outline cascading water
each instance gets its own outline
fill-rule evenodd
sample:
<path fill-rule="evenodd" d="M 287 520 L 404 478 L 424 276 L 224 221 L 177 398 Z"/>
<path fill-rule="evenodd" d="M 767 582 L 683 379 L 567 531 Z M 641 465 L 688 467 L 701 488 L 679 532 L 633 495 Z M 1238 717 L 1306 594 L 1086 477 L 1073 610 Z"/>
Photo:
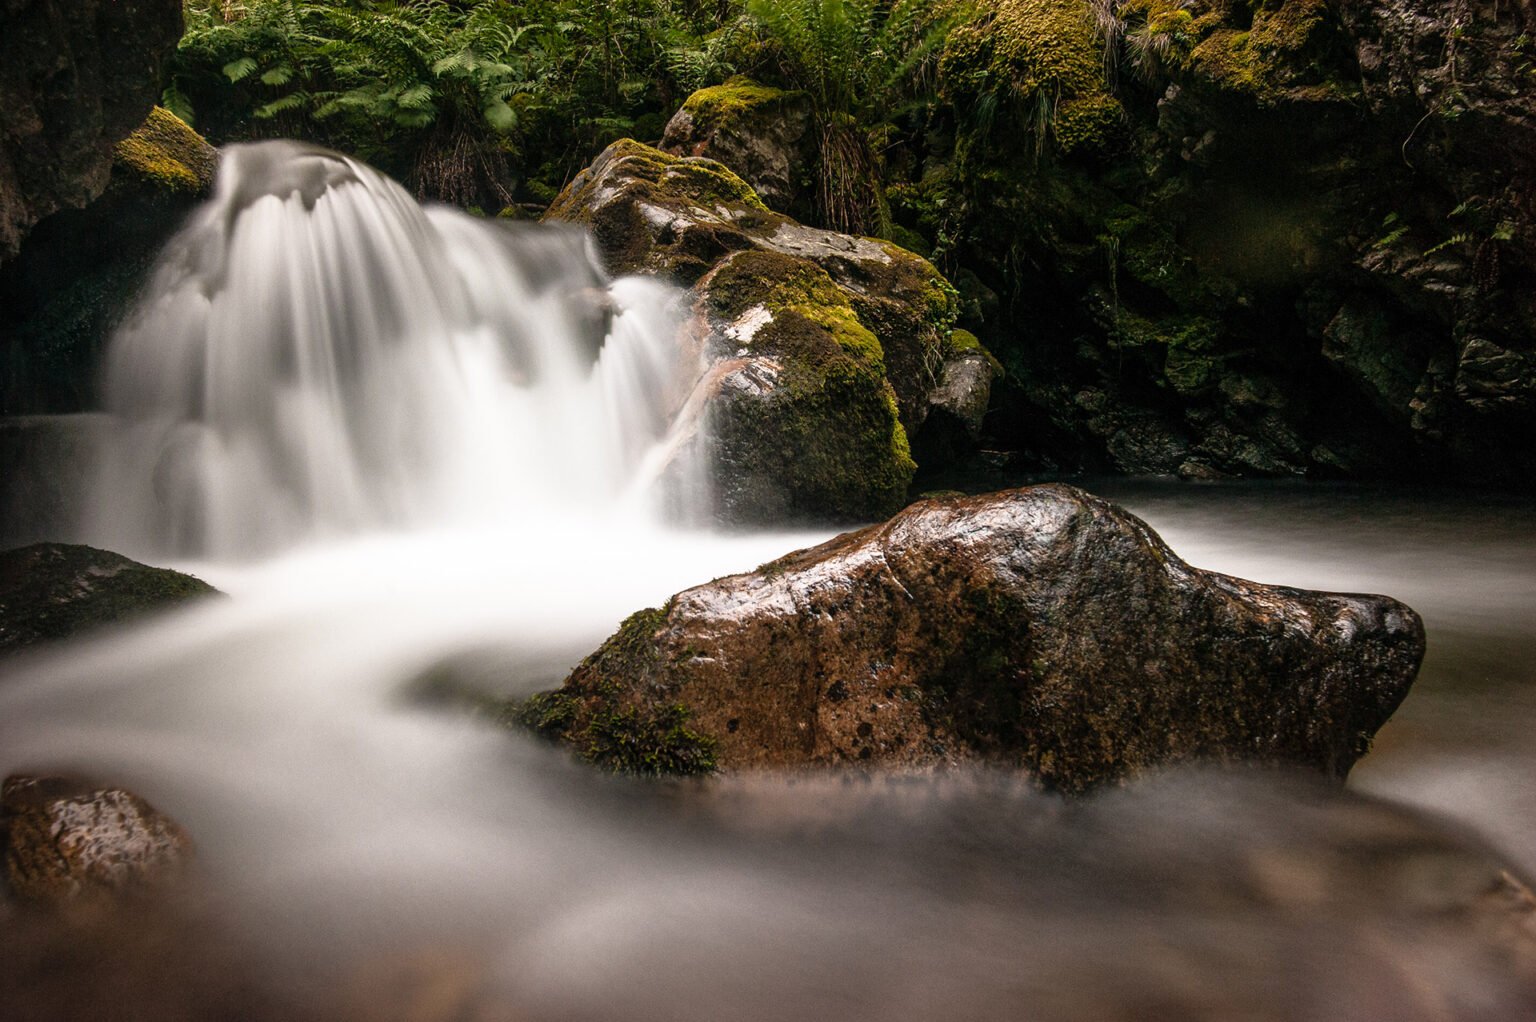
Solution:
<path fill-rule="evenodd" d="M 677 344 L 677 292 L 651 280 L 605 280 L 578 230 L 488 222 L 445 207 L 422 209 L 395 183 L 349 158 L 292 142 L 232 146 L 223 157 L 216 195 L 169 245 L 138 308 L 111 344 L 105 379 L 107 408 L 124 426 L 108 440 L 86 533 L 103 545 L 133 553 L 250 556 L 308 540 L 370 531 L 521 522 L 613 510 L 644 517 L 647 480 L 638 476 L 696 375 Z M 685 487 L 698 477 L 676 471 L 672 483 Z"/>
<path fill-rule="evenodd" d="M 554 685 L 626 615 L 701 580 L 762 563 L 820 536 L 720 536 L 665 527 L 651 498 L 657 476 L 677 485 L 675 421 L 696 369 L 677 341 L 673 293 L 647 281 L 603 281 L 577 232 L 521 230 L 415 205 L 399 188 L 351 160 L 289 143 L 230 149 L 216 196 L 175 240 L 111 353 L 106 437 L 82 539 L 160 561 L 174 555 L 232 597 L 0 664 L 0 772 L 66 770 L 127 785 L 171 813 L 195 836 L 217 926 L 145 942 L 138 918 L 67 968 L 33 950 L 0 902 L 0 1011 L 36 1016 L 616 1019 L 1141 1019 L 1507 1018 L 1522 995 L 1460 946 L 1462 929 L 1423 930 L 1422 877 L 1481 877 L 1453 842 L 1402 849 L 1419 832 L 1280 780 L 1184 777 L 1070 806 L 990 775 L 876 785 L 857 778 L 751 780 L 700 790 L 600 779 L 534 739 L 421 705 L 418 681 L 448 661 L 492 693 L 518 695 Z M 1368 495 L 1343 519 L 1334 493 L 1151 488 L 1123 493 L 1193 563 L 1281 583 L 1391 592 L 1423 611 L 1432 637 L 1426 675 L 1365 783 L 1493 826 L 1522 863 L 1536 839 L 1530 732 L 1535 725 L 1536 513 L 1526 506 L 1414 505 L 1407 515 Z M 1462 743 L 1421 737 L 1460 711 Z M 388 981 L 428 967 L 394 1002 Z M 263 1009 L 245 998 L 257 986 L 286 1006 Z M 1397 874 L 1356 851 L 1385 847 Z"/>

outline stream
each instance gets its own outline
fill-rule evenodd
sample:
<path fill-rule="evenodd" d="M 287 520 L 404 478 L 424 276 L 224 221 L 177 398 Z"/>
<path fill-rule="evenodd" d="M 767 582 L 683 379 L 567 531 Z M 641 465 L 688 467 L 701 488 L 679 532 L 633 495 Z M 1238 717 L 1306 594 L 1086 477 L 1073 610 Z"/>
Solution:
<path fill-rule="evenodd" d="M 750 569 L 829 532 L 729 534 L 676 524 L 677 489 L 708 485 L 679 465 L 674 412 L 687 395 L 654 384 L 680 371 L 655 346 L 677 314 L 667 294 L 592 272 L 578 237 L 550 236 L 508 247 L 458 213 L 419 210 L 357 164 L 257 147 L 225 169 L 220 196 L 166 257 L 146 314 L 117 339 L 106 444 L 79 472 L 82 509 L 61 534 L 200 575 L 229 596 L 13 659 L 0 668 L 0 772 L 66 770 L 109 779 L 141 793 L 189 829 L 222 917 L 276 987 L 338 987 L 365 964 L 430 950 L 465 962 L 500 1010 L 451 1017 L 583 1019 L 988 1019 L 1027 1003 L 1029 1018 L 1509 1018 L 1500 978 L 1460 953 L 1456 932 L 1405 927 L 1402 906 L 1431 874 L 1452 888 L 1476 872 L 1478 838 L 1404 838 L 1393 812 L 1334 797 L 1304 778 L 1181 770 L 1074 805 L 987 771 L 905 779 L 820 775 L 675 784 L 600 777 L 535 739 L 422 697 L 422 681 L 445 667 L 490 694 L 519 697 L 555 685 L 628 614 L 713 577 Z M 1477 831 L 1527 876 L 1536 864 L 1536 505 L 1527 499 L 1354 486 L 1088 479 L 1077 483 L 1142 515 L 1191 564 L 1265 582 L 1396 596 L 1424 615 L 1429 651 L 1419 682 L 1349 781 L 1351 789 L 1429 811 Z M 379 269 L 351 280 L 345 305 L 314 283 L 346 255 Z M 494 326 L 497 293 L 536 316 Z M 264 337 L 254 357 L 197 338 Z M 657 479 L 670 480 L 671 502 L 647 497 Z M 398 334 L 382 355 L 359 344 Z M 415 358 L 425 337 L 454 339 Z M 420 288 L 380 301 L 380 286 Z M 522 337 L 510 351 L 486 338 Z"/>

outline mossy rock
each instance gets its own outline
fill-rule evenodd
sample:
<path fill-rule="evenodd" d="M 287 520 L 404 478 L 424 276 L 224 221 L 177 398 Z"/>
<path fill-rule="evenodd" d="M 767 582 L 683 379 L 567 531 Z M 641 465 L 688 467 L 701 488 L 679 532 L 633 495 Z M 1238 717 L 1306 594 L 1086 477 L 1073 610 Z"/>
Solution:
<path fill-rule="evenodd" d="M 730 521 L 766 522 L 780 516 L 800 520 L 870 520 L 899 508 L 914 470 L 909 439 L 925 420 L 948 338 L 959 313 L 958 293 L 930 262 L 890 242 L 810 228 L 766 209 L 742 180 L 714 161 L 676 156 L 628 140 L 611 146 L 552 204 L 547 217 L 588 224 L 610 271 L 652 273 L 693 287 L 695 322 L 689 334 L 701 339 L 709 369 L 704 383 L 720 514 Z"/>
<path fill-rule="evenodd" d="M 1424 652 L 1422 623 L 1410 609 L 1386 597 L 1329 594 L 1267 586 L 1205 572 L 1183 563 L 1146 525 L 1121 509 L 1070 487 L 1055 485 L 911 505 L 892 520 L 679 593 L 664 607 L 635 614 L 557 689 L 524 703 L 524 721 L 596 761 L 598 748 L 640 749 L 640 773 L 666 764 L 682 743 L 686 765 L 702 746 L 720 771 L 833 767 L 928 772 L 962 764 L 987 763 L 1017 769 L 1047 788 L 1075 794 L 1180 762 L 1267 762 L 1310 768 L 1341 781 L 1408 690 Z"/>
<path fill-rule="evenodd" d="M 168 110 L 156 106 L 142 126 L 115 145 L 114 167 L 144 182 L 185 194 L 206 194 L 211 188 L 217 164 L 217 151 L 189 126 Z"/>
<path fill-rule="evenodd" d="M 885 356 L 877 336 L 864 326 L 843 291 L 815 264 L 779 253 L 749 250 L 730 258 L 700 284 L 703 303 L 720 322 L 750 324 L 750 328 L 727 327 L 751 361 L 726 374 L 710 413 L 718 492 L 727 516 L 736 521 L 766 522 L 784 518 L 866 519 L 886 515 L 899 506 L 915 469 L 894 393 L 885 377 Z"/>
<path fill-rule="evenodd" d="M 179 605 L 218 592 L 202 580 L 179 572 L 147 566 L 110 552 L 77 545 L 46 543 L 0 552 L 0 653 L 50 640 L 63 639 L 88 630 Z"/>
<path fill-rule="evenodd" d="M 570 746 L 583 761 L 610 772 L 642 776 L 691 776 L 715 772 L 715 740 L 688 727 L 693 712 L 683 704 L 648 705 L 619 698 L 624 680 L 645 675 L 656 688 L 666 688 L 666 666 L 654 657 L 653 635 L 665 619 L 665 610 L 651 608 L 631 615 L 605 644 L 582 662 L 562 690 L 541 693 L 507 706 L 504 720 Z"/>

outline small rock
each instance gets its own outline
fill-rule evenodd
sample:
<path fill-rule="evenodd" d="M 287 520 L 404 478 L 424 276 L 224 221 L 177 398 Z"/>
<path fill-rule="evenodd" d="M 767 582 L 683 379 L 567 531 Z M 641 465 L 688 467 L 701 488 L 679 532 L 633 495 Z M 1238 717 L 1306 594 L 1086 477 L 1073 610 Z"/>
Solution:
<path fill-rule="evenodd" d="M 192 842 L 180 826 L 141 798 L 123 789 L 94 786 L 69 777 L 8 776 L 0 793 L 0 820 L 3 824 L 5 877 L 12 894 L 22 902 L 52 905 L 117 897 L 158 887 L 182 874 L 192 857 Z"/>

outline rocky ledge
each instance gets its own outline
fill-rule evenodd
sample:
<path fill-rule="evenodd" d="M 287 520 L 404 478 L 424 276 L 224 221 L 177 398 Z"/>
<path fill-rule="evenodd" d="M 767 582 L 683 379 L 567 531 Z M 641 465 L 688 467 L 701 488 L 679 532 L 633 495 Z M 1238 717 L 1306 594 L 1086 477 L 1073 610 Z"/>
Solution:
<path fill-rule="evenodd" d="M 1302 765 L 1342 779 L 1404 697 L 1424 655 L 1424 631 L 1416 613 L 1389 597 L 1327 594 L 1254 583 L 1190 567 L 1135 516 L 1068 485 L 1046 485 L 979 497 L 918 502 L 887 522 L 675 595 L 662 609 L 635 613 L 555 691 L 534 696 L 518 710 L 522 721 L 603 766 L 647 774 L 851 764 L 914 772 L 979 761 L 1021 768 L 1049 789 L 1078 792 L 1159 766 L 1188 761 L 1255 761 Z"/>

